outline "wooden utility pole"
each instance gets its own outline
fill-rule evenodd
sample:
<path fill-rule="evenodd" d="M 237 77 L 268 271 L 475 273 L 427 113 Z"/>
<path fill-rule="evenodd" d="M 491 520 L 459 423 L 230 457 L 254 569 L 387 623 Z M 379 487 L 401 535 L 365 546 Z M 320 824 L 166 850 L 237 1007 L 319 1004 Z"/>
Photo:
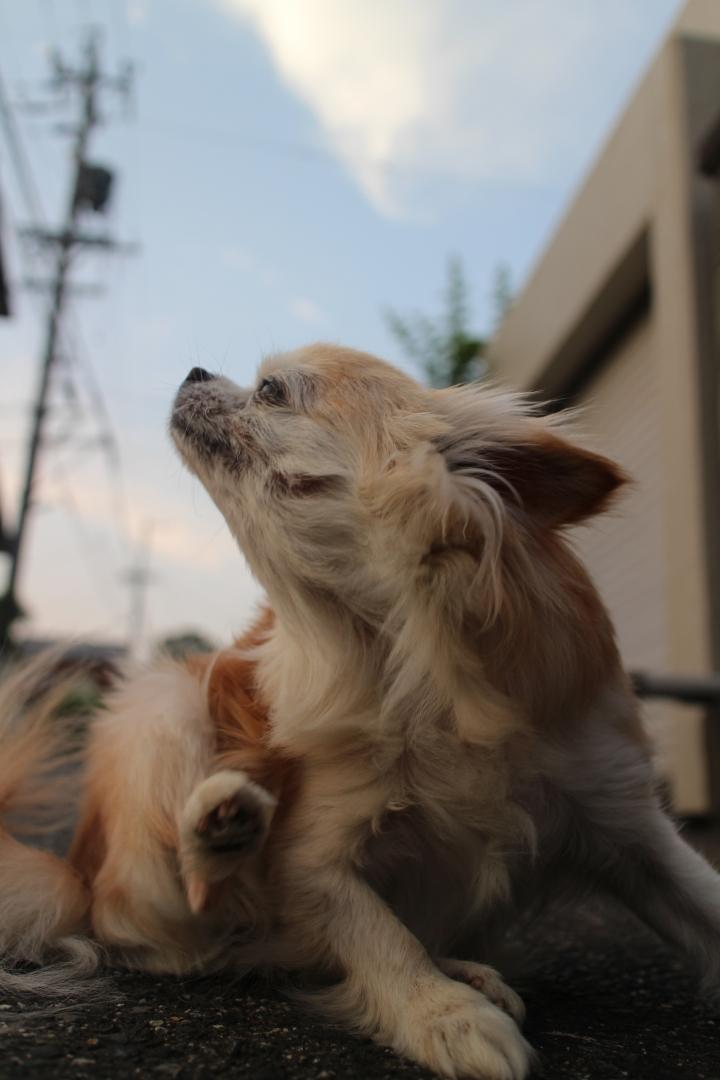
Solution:
<path fill-rule="evenodd" d="M 10 628 L 22 610 L 17 598 L 17 585 L 27 544 L 28 522 L 33 505 L 33 495 L 38 460 L 42 449 L 51 377 L 59 355 L 59 336 L 70 283 L 69 276 L 75 251 L 82 247 L 100 247 L 112 250 L 119 246 L 105 236 L 82 233 L 78 227 L 84 208 L 100 209 L 108 197 L 112 178 L 110 172 L 88 162 L 87 153 L 91 134 L 100 121 L 98 99 L 100 89 L 108 88 L 128 92 L 129 71 L 117 78 L 108 78 L 100 72 L 96 37 L 91 32 L 86 43 L 83 67 L 77 70 L 66 66 L 59 57 L 55 58 L 54 82 L 58 90 L 71 86 L 80 94 L 80 119 L 74 133 L 71 159 L 72 170 L 64 222 L 59 231 L 51 232 L 38 227 L 25 231 L 28 235 L 52 248 L 54 265 L 50 286 L 50 300 L 37 390 L 32 417 L 22 491 L 15 530 L 5 540 L 10 556 L 10 564 L 5 593 L 0 599 L 0 647 L 10 644 Z"/>

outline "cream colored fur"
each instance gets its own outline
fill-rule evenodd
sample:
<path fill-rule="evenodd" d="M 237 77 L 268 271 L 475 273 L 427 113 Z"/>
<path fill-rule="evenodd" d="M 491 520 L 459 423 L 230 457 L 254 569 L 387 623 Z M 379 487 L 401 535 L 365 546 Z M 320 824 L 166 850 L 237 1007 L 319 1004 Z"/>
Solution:
<path fill-rule="evenodd" d="M 92 879 L 92 924 L 94 934 L 132 966 L 165 973 L 205 970 L 228 962 L 230 942 L 255 931 L 264 918 L 256 852 L 219 854 L 205 847 L 196 829 L 203 816 L 240 791 L 256 804 L 267 831 L 276 801 L 240 771 L 218 770 L 215 761 L 214 737 L 207 705 L 206 682 L 181 664 L 168 660 L 129 680 L 110 700 L 108 710 L 94 724 L 89 746 L 84 817 L 90 843 L 100 833 L 104 847 Z M 74 861 L 88 863 L 79 848 L 86 840 L 80 835 L 75 842 Z M 214 900 L 208 911 L 210 892 Z"/>

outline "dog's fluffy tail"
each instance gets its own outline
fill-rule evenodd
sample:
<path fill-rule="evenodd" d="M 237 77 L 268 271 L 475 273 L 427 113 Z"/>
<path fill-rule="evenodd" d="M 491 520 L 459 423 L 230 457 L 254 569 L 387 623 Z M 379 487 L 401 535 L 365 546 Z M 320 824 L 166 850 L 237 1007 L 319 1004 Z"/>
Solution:
<path fill-rule="evenodd" d="M 85 937 L 90 898 L 82 881 L 66 861 L 49 852 L 34 847 L 23 841 L 30 835 L 46 835 L 64 824 L 70 815 L 73 755 L 71 734 L 56 710 L 68 688 L 67 684 L 47 689 L 57 656 L 48 656 L 20 667 L 0 681 L 0 991 L 56 996 L 77 991 L 82 978 L 94 972 L 98 965 L 98 948 Z"/>

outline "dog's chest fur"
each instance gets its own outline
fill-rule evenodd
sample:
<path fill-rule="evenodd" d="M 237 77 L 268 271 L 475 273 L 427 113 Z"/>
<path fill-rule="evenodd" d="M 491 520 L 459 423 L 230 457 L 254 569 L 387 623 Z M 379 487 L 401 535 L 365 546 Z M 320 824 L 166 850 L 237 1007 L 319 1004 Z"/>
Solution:
<path fill-rule="evenodd" d="M 389 791 L 383 807 L 370 824 L 357 858 L 365 877 L 431 951 L 444 951 L 479 914 L 509 899 L 513 863 L 533 850 L 533 825 L 513 797 L 509 748 L 481 749 L 467 745 L 450 732 L 439 731 L 416 748 L 405 750 L 390 774 L 381 779 Z"/>

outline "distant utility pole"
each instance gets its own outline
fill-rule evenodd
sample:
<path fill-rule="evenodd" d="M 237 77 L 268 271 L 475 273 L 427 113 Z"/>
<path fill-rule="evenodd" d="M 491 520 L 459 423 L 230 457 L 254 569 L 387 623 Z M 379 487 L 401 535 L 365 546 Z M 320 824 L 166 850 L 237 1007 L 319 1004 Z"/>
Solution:
<path fill-rule="evenodd" d="M 18 579 L 26 549 L 28 520 L 33 506 L 33 492 L 39 456 L 43 447 L 43 438 L 52 373 L 59 356 L 59 338 L 66 302 L 71 288 L 69 278 L 74 253 L 81 248 L 100 248 L 113 251 L 121 246 L 107 236 L 83 232 L 79 227 L 83 211 L 103 212 L 109 200 L 113 179 L 111 171 L 88 160 L 87 154 L 91 133 L 101 121 L 98 100 L 101 90 L 108 89 L 125 94 L 129 91 L 131 73 L 128 67 L 119 77 L 107 77 L 100 70 L 96 35 L 90 32 L 85 45 L 83 65 L 77 69 L 67 66 L 58 55 L 54 56 L 54 88 L 59 92 L 69 87 L 78 93 L 80 104 L 80 119 L 73 131 L 72 172 L 64 223 L 56 233 L 38 226 L 25 230 L 25 234 L 53 251 L 54 267 L 49 285 L 50 297 L 42 358 L 29 438 L 21 499 L 15 529 L 5 540 L 11 558 L 5 593 L 0 598 L 0 647 L 9 644 L 11 626 L 22 611 L 16 595 Z"/>
<path fill-rule="evenodd" d="M 137 658 L 142 658 L 147 607 L 147 588 L 153 583 L 155 576 L 149 568 L 153 534 L 156 522 L 147 521 L 139 541 L 136 559 L 123 575 L 123 580 L 128 588 L 130 596 L 127 637 L 129 654 Z"/>

